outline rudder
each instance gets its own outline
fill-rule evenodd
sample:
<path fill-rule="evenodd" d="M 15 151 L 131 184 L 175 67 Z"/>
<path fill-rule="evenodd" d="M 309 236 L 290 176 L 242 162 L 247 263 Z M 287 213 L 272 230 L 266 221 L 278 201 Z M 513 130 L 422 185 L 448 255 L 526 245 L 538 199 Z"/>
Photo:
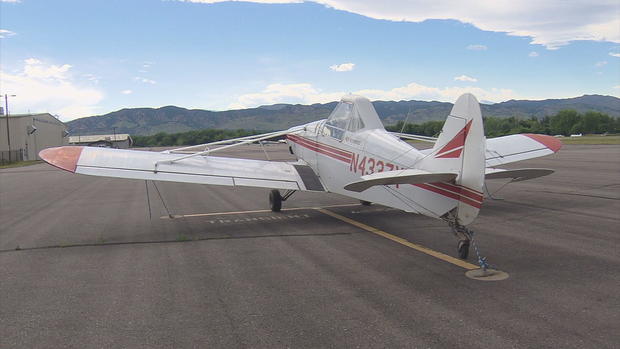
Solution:
<path fill-rule="evenodd" d="M 416 167 L 433 172 L 450 172 L 459 173 L 453 185 L 446 184 L 448 190 L 457 201 L 455 207 L 452 211 L 458 225 L 466 225 L 472 223 L 479 213 L 483 198 L 482 190 L 484 185 L 485 165 L 485 149 L 486 143 L 479 103 L 472 94 L 467 93 L 458 98 L 445 122 L 441 132 L 432 150 Z"/>

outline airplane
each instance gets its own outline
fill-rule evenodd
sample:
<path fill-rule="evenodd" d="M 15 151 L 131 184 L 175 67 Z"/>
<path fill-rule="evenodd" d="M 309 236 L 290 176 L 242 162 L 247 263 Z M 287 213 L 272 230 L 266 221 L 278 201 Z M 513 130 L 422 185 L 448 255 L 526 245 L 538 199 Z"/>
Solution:
<path fill-rule="evenodd" d="M 39 154 L 42 159 L 51 165 L 73 173 L 97 176 L 231 186 L 240 186 L 270 188 L 269 204 L 272 211 L 279 212 L 283 203 L 298 191 L 326 192 L 339 194 L 360 200 L 362 204 L 374 203 L 446 221 L 458 239 L 457 254 L 460 259 L 467 259 L 473 232 L 467 228 L 479 214 L 484 198 L 485 179 L 508 179 L 512 182 L 531 179 L 551 174 L 554 170 L 537 168 L 501 169 L 496 166 L 553 154 L 561 148 L 562 143 L 554 137 L 537 134 L 518 134 L 486 139 L 479 103 L 473 95 L 467 93 L 457 99 L 437 138 L 387 132 L 368 98 L 356 95 L 345 95 L 328 118 L 280 131 L 158 152 L 76 146 L 66 146 L 44 149 Z M 233 147 L 283 137 L 297 160 L 284 162 L 209 156 L 213 153 Z M 418 150 L 403 139 L 421 140 L 435 143 L 431 148 Z"/>

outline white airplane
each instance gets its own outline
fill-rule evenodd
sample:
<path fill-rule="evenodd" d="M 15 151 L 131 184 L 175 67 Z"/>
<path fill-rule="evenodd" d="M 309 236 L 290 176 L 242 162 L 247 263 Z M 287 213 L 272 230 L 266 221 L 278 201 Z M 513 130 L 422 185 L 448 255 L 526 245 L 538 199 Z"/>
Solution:
<path fill-rule="evenodd" d="M 364 204 L 375 203 L 444 220 L 448 223 L 459 240 L 458 257 L 467 259 L 472 232 L 465 227 L 475 220 L 483 203 L 485 179 L 504 178 L 519 181 L 551 174 L 554 170 L 533 168 L 511 170 L 499 169 L 495 166 L 552 154 L 560 150 L 561 142 L 554 137 L 535 134 L 523 134 L 485 139 L 479 103 L 472 94 L 463 94 L 456 102 L 438 138 L 391 133 L 385 130 L 371 102 L 362 96 L 345 95 L 328 118 L 281 131 L 159 152 L 75 146 L 66 146 L 46 149 L 40 152 L 40 157 L 51 165 L 73 173 L 98 176 L 232 186 L 244 186 L 270 188 L 269 199 L 271 210 L 280 211 L 283 202 L 297 191 L 331 192 L 358 199 Z M 239 145 L 256 142 L 285 136 L 291 152 L 298 158 L 294 163 L 209 156 L 211 153 Z M 431 149 L 419 150 L 400 138 L 408 138 L 435 142 Z"/>

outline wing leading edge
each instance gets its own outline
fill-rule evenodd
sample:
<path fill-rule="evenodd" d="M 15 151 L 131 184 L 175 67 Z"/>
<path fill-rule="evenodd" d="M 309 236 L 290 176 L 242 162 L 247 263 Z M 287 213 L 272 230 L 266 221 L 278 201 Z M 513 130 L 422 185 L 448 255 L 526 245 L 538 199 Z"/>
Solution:
<path fill-rule="evenodd" d="M 70 172 L 87 175 L 124 178 L 166 181 L 231 186 L 243 186 L 290 190 L 313 191 L 325 191 L 324 187 L 311 169 L 305 164 L 209 156 L 199 156 L 173 162 L 179 155 L 144 151 L 88 147 L 66 146 L 46 149 L 40 152 L 40 157 L 49 164 Z"/>

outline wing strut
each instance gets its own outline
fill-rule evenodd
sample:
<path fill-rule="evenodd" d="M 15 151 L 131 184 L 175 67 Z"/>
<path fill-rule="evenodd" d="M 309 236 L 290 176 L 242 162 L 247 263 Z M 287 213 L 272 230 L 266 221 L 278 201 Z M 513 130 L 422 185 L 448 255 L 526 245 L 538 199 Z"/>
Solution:
<path fill-rule="evenodd" d="M 192 148 L 201 147 L 205 147 L 205 150 L 178 157 L 173 159 L 159 160 L 154 163 L 154 172 L 157 173 L 157 170 L 160 163 L 165 163 L 172 164 L 176 162 L 198 156 L 204 156 L 214 152 L 234 147 L 245 144 L 253 143 L 272 138 L 285 135 L 298 133 L 302 130 L 293 131 L 289 130 L 269 133 L 260 135 L 244 137 L 228 140 L 209 143 L 188 147 L 180 148 L 169 151 L 169 153 L 175 153 Z M 238 143 L 231 144 L 212 149 L 209 148 L 210 145 L 218 145 L 231 142 L 232 141 L 238 141 Z"/>

